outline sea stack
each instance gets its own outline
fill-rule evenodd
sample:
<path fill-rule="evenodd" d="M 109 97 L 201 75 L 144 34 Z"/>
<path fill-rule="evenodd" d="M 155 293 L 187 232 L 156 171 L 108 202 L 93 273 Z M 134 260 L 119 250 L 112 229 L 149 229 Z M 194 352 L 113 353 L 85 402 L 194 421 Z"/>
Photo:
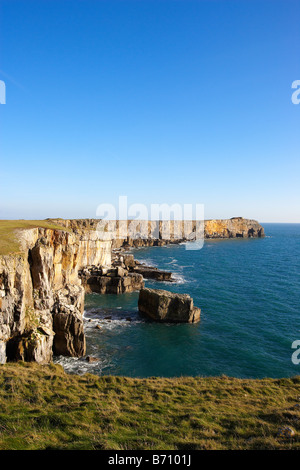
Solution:
<path fill-rule="evenodd" d="M 201 309 L 193 306 L 193 299 L 187 294 L 180 294 L 174 293 L 164 290 L 159 290 L 146 288 L 142 288 L 139 295 L 138 305 L 139 311 L 153 320 L 161 322 L 184 323 L 195 323 L 200 321 L 200 317 Z"/>

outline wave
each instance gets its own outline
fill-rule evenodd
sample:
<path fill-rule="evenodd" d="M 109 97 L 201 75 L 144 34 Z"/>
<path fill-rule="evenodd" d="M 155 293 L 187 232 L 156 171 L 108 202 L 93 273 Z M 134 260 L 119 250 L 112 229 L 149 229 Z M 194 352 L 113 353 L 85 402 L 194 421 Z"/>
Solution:
<path fill-rule="evenodd" d="M 167 265 L 178 263 L 178 260 L 174 258 L 169 262 L 165 263 Z"/>
<path fill-rule="evenodd" d="M 184 277 L 183 275 L 177 273 L 173 273 L 173 279 L 174 279 L 176 284 L 183 284 L 187 283 L 187 281 Z"/>
<path fill-rule="evenodd" d="M 137 261 L 143 265 L 151 267 L 156 267 L 158 266 L 156 262 L 151 259 L 145 259 L 141 258 L 137 259 L 136 257 L 136 261 Z"/>
<path fill-rule="evenodd" d="M 79 375 L 83 375 L 87 373 L 97 373 L 98 375 L 102 375 L 103 371 L 107 368 L 112 366 L 112 362 L 109 357 L 105 358 L 106 357 L 100 358 L 95 355 L 92 357 L 98 360 L 94 362 L 89 362 L 84 358 L 74 358 L 68 357 L 58 356 L 54 358 L 53 362 L 62 366 L 67 373 Z"/>
<path fill-rule="evenodd" d="M 97 326 L 104 330 L 112 330 L 116 328 L 125 327 L 129 327 L 133 324 L 142 323 L 143 319 L 139 316 L 138 311 L 130 311 L 126 310 L 118 311 L 108 309 L 104 310 L 95 308 L 85 312 L 83 317 L 84 323 L 84 329 L 87 331 L 95 330 Z"/>

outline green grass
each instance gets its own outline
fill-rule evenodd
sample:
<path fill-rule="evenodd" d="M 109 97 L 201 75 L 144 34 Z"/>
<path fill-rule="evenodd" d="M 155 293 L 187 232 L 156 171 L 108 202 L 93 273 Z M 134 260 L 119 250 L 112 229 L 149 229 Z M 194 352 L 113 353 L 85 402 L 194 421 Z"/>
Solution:
<path fill-rule="evenodd" d="M 214 378 L 178 378 L 174 379 L 160 378 L 138 379 L 112 376 L 100 377 L 89 374 L 82 376 L 66 374 L 60 366 L 54 364 L 46 366 L 24 363 L 0 365 L 0 449 L 77 449 L 144 450 L 241 449 L 300 449 L 299 433 L 300 429 L 300 377 L 285 379 L 244 380 L 224 377 Z M 293 428 L 296 434 L 293 438 L 282 438 L 277 435 L 279 427 L 285 424 Z"/>
<path fill-rule="evenodd" d="M 0 220 L 0 255 L 6 255 L 12 253 L 20 252 L 20 245 L 18 239 L 17 232 L 22 229 L 27 229 L 39 227 L 43 228 L 63 230 L 61 229 L 68 231 L 60 226 L 44 220 Z"/>

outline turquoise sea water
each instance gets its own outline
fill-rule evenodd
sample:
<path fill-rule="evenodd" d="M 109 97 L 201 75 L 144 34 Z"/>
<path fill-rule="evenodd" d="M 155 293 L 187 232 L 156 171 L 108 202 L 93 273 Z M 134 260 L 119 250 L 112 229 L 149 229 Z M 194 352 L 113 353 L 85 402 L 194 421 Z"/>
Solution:
<path fill-rule="evenodd" d="M 194 304 L 201 308 L 201 321 L 197 324 L 160 324 L 145 320 L 139 314 L 137 309 L 138 293 L 126 294 L 119 296 L 94 294 L 86 296 L 85 327 L 87 342 L 87 354 L 98 358 L 98 362 L 87 364 L 85 359 L 56 358 L 69 371 L 79 373 L 87 371 L 102 375 L 112 374 L 138 377 L 161 376 L 214 376 L 224 374 L 229 376 L 257 378 L 267 377 L 285 377 L 300 374 L 300 366 L 292 363 L 292 342 L 300 339 L 300 319 L 299 312 L 300 290 L 300 224 L 264 224 L 266 235 L 264 239 L 207 240 L 201 250 L 186 250 L 185 244 L 160 247 L 143 248 L 133 251 L 137 259 L 173 272 L 177 282 L 172 284 L 147 281 L 145 286 L 190 294 L 194 299 Z M 101 324 L 101 330 L 95 329 L 95 324 Z M 103 319 L 109 315 L 112 319 Z"/>

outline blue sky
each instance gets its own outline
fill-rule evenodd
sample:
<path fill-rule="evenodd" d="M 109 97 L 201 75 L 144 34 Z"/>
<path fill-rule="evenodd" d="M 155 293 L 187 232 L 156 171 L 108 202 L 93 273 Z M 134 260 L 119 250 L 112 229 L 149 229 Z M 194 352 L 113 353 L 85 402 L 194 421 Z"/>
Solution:
<path fill-rule="evenodd" d="M 129 203 L 205 204 L 205 218 L 249 217 L 264 222 L 300 222 L 300 106 L 292 103 L 292 82 L 300 78 L 300 1 L 286 0 L 209 0 L 205 1 L 155 0 L 118 1 L 66 0 L 0 0 L 0 79 L 6 83 L 6 105 L 0 105 L 0 218 L 95 217 L 97 206 L 102 203 L 117 204 L 119 196 L 127 195 Z"/>

